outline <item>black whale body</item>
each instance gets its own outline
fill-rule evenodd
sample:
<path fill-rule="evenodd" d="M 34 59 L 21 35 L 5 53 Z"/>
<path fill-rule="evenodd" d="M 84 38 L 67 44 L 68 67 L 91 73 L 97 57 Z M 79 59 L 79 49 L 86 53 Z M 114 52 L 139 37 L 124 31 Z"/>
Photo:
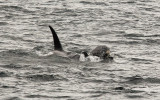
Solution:
<path fill-rule="evenodd" d="M 80 54 L 75 53 L 71 52 L 66 52 L 64 51 L 60 41 L 54 29 L 50 26 L 49 25 L 50 30 L 51 30 L 54 42 L 54 54 L 61 56 L 66 57 L 73 59 L 79 60 L 80 58 Z M 98 46 L 89 53 L 91 54 L 89 54 L 86 52 L 82 51 L 82 55 L 83 53 L 84 57 L 87 57 L 91 55 L 91 56 L 95 56 L 99 57 L 104 60 L 113 60 L 113 57 L 110 56 L 110 50 L 107 46 L 103 45 L 99 46 Z"/>

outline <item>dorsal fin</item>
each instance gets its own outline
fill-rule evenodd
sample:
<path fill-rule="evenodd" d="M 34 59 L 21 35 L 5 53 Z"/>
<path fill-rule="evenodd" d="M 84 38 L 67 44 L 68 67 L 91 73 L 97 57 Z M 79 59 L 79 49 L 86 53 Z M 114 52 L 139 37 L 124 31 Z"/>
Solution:
<path fill-rule="evenodd" d="M 54 49 L 59 51 L 63 51 L 63 49 L 60 41 L 54 29 L 50 26 L 49 27 L 52 33 L 54 42 Z"/>

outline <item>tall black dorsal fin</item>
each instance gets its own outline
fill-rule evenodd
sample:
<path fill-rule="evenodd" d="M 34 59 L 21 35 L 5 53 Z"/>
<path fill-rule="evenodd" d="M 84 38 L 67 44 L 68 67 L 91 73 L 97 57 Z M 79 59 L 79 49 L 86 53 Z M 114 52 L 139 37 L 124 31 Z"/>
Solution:
<path fill-rule="evenodd" d="M 60 41 L 54 29 L 50 26 L 49 27 L 52 33 L 54 42 L 54 49 L 56 50 L 63 51 L 63 49 Z"/>

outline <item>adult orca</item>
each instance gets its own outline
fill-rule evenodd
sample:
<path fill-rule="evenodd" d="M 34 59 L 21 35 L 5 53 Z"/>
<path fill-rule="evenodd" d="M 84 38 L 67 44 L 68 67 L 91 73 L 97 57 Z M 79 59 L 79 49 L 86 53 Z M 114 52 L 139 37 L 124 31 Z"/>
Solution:
<path fill-rule="evenodd" d="M 66 57 L 74 59 L 79 60 L 80 56 L 81 55 L 76 53 L 70 52 L 68 52 L 64 51 L 60 41 L 54 29 L 50 26 L 49 27 L 50 29 L 53 37 L 54 43 L 54 49 L 53 53 L 59 56 Z"/>
<path fill-rule="evenodd" d="M 71 52 L 66 52 L 64 51 L 60 41 L 54 29 L 50 26 L 49 27 L 50 29 L 53 37 L 54 43 L 54 54 L 64 57 L 66 57 L 74 59 L 79 60 L 81 56 L 81 54 L 84 55 L 85 59 L 86 58 L 90 56 L 96 56 L 103 60 L 103 61 L 106 60 L 113 60 L 113 57 L 110 56 L 110 50 L 107 46 L 103 45 L 102 46 L 98 46 L 94 49 L 88 54 L 87 52 L 82 51 L 82 53 L 80 54 L 75 53 Z"/>

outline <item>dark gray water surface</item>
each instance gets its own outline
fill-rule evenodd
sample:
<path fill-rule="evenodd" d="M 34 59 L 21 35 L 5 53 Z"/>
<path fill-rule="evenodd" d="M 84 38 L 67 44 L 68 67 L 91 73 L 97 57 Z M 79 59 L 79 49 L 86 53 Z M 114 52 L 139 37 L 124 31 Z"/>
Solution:
<path fill-rule="evenodd" d="M 160 0 L 80 0 L 0 0 L 0 99 L 13 100 L 48 100 L 46 99 L 59 100 L 159 100 L 160 96 L 160 37 Z M 109 63 L 93 62 L 82 62 L 60 57 L 50 54 L 53 50 L 52 35 L 47 25 L 51 25 L 57 32 L 61 40 L 64 50 L 80 53 L 83 49 L 89 51 L 99 45 L 106 45 L 111 48 L 111 53 L 114 57 L 114 62 Z"/>

